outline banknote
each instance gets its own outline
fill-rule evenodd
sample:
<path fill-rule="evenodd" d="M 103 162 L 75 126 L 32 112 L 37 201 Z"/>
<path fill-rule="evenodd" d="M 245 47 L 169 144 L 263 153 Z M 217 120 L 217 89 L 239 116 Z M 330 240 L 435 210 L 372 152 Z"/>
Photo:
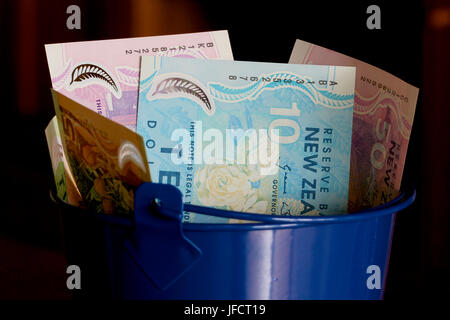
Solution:
<path fill-rule="evenodd" d="M 58 125 L 64 152 L 67 158 L 69 166 L 83 201 L 82 206 L 94 212 L 130 216 L 134 209 L 134 191 L 142 182 L 151 181 L 142 137 L 125 127 L 104 117 L 57 92 L 52 90 Z"/>
<path fill-rule="evenodd" d="M 165 57 L 142 56 L 141 65 L 137 132 L 143 136 L 152 177 L 157 182 L 175 184 L 183 193 L 185 203 L 208 206 L 235 211 L 289 216 L 300 215 L 324 215 L 345 213 L 347 208 L 355 71 L 355 67 L 316 66 L 217 60 L 200 60 Z M 186 213 L 182 219 L 186 222 L 230 222 L 224 219 Z"/>
<path fill-rule="evenodd" d="M 207 32 L 147 37 L 52 44 L 47 44 L 45 47 L 53 89 L 96 112 L 133 130 L 136 124 L 137 96 L 139 80 L 139 56 L 144 55 L 160 55 L 191 58 L 233 59 L 231 48 L 227 31 Z"/>
<path fill-rule="evenodd" d="M 362 209 L 379 205 L 393 199 L 399 193 L 405 161 L 418 95 L 419 89 L 380 69 L 358 60 L 333 51 L 301 40 L 297 40 L 288 63 L 304 64 L 356 66 L 355 99 L 351 159 L 349 202 L 349 211 L 353 212 Z"/>
<path fill-rule="evenodd" d="M 62 200 L 78 207 L 81 200 L 81 196 L 76 186 L 75 182 L 68 165 L 64 152 L 62 144 L 57 119 L 55 115 L 45 129 L 45 133 L 47 141 L 55 183 L 57 196 Z"/>

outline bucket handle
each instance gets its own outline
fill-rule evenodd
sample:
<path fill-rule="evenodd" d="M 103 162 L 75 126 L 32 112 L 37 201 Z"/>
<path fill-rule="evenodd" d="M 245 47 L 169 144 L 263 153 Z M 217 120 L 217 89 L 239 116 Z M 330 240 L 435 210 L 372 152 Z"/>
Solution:
<path fill-rule="evenodd" d="M 253 213 L 249 213 L 225 210 L 215 208 L 189 204 L 184 204 L 184 211 L 193 212 L 199 214 L 227 218 L 275 224 L 301 224 L 305 223 L 312 224 L 326 224 L 343 222 L 347 222 L 353 220 L 358 220 L 370 218 L 376 215 L 390 214 L 401 211 L 410 205 L 415 200 L 416 194 L 415 189 L 411 189 L 406 192 L 402 192 L 394 199 L 382 205 L 376 207 L 363 210 L 356 213 L 343 215 L 323 216 L 281 216 Z"/>
<path fill-rule="evenodd" d="M 183 205 L 181 192 L 174 186 L 167 184 L 144 183 L 135 192 L 134 229 L 125 240 L 124 245 L 127 252 L 137 266 L 152 283 L 161 290 L 165 290 L 190 269 L 202 257 L 202 251 L 191 241 L 185 237 L 182 226 L 182 220 Z"/>

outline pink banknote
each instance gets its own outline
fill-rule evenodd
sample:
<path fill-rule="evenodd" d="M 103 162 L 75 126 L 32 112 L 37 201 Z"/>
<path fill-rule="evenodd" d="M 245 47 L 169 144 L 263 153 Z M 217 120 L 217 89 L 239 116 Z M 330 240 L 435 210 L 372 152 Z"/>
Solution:
<path fill-rule="evenodd" d="M 108 118 L 135 131 L 138 95 L 140 55 L 162 55 L 177 57 L 233 60 L 232 52 L 227 30 L 218 31 L 160 36 L 107 40 L 51 44 L 45 46 L 53 89 Z"/>
<path fill-rule="evenodd" d="M 419 89 L 380 69 L 358 60 L 319 46 L 297 40 L 288 63 L 305 64 L 356 66 L 356 77 L 351 157 L 349 193 L 349 211 L 353 212 L 365 208 L 377 206 L 393 199 L 399 192 L 412 125 L 417 101 Z"/>

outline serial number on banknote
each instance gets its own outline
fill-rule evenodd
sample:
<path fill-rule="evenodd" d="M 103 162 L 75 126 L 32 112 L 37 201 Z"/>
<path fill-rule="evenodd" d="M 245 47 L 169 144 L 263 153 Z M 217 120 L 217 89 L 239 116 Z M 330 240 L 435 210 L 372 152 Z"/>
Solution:
<path fill-rule="evenodd" d="M 125 50 L 125 54 L 127 55 L 135 53 L 141 54 L 144 53 L 151 53 L 149 52 L 155 53 L 171 51 L 175 51 L 177 50 L 181 51 L 189 49 L 194 49 L 209 48 L 214 47 L 214 43 L 212 42 L 208 42 L 206 43 L 199 43 L 195 45 L 180 45 L 177 47 L 155 47 L 151 48 L 127 49 Z"/>
<path fill-rule="evenodd" d="M 373 80 L 365 76 L 361 75 L 360 79 L 362 82 L 366 82 L 369 84 L 370 84 L 375 87 L 378 86 L 378 88 L 383 90 L 383 91 L 388 93 L 395 97 L 395 96 L 401 100 L 407 103 L 408 103 L 408 97 L 402 94 L 401 94 L 394 89 L 392 89 L 379 81 Z"/>
<path fill-rule="evenodd" d="M 294 80 L 290 79 L 283 79 L 275 77 L 267 77 L 261 76 L 263 77 L 251 76 L 245 76 L 229 75 L 228 78 L 230 80 L 241 80 L 253 82 L 256 82 L 260 80 L 263 82 L 281 82 L 289 84 L 290 83 L 305 84 L 316 84 L 316 80 L 314 81 L 299 79 Z M 318 80 L 317 83 L 320 85 L 326 85 L 333 86 L 338 84 L 338 82 L 330 80 Z"/>

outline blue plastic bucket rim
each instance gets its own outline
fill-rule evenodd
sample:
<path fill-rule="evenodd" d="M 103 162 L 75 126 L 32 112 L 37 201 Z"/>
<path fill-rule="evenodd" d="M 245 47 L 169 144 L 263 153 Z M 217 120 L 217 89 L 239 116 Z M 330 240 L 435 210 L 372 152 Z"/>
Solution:
<path fill-rule="evenodd" d="M 406 192 L 402 192 L 394 199 L 382 205 L 354 213 L 348 214 L 321 216 L 279 216 L 263 214 L 238 212 L 188 204 L 184 204 L 184 211 L 189 212 L 206 215 L 248 221 L 253 221 L 246 223 L 183 223 L 183 229 L 193 231 L 234 231 L 297 228 L 340 223 L 350 223 L 370 219 L 374 219 L 381 216 L 394 214 L 401 211 L 409 206 L 414 202 L 416 195 L 416 190 L 412 188 Z M 131 228 L 134 227 L 134 222 L 131 218 L 113 216 L 111 215 L 93 213 L 96 217 L 105 222 L 111 224 L 116 224 Z M 77 207 L 71 205 L 58 198 L 52 189 L 50 195 L 51 199 L 56 203 L 60 205 L 78 210 L 86 211 Z"/>

